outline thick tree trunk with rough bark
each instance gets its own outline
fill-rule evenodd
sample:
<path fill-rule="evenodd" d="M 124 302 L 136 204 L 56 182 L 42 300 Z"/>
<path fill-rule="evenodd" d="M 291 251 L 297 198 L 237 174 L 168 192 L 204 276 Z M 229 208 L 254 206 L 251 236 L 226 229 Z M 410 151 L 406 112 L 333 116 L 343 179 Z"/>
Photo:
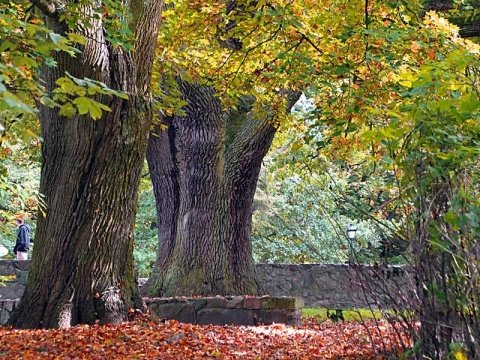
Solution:
<path fill-rule="evenodd" d="M 259 119 L 250 117 L 253 99 L 245 100 L 236 111 L 225 112 L 211 87 L 180 82 L 180 88 L 184 98 L 188 103 L 185 117 L 174 117 L 167 119 L 168 130 L 164 131 L 157 127 L 149 142 L 147 156 L 157 205 L 159 244 L 156 264 L 153 272 L 142 291 L 149 296 L 240 294 L 258 294 L 258 287 L 256 283 L 251 241 L 251 217 L 254 194 L 262 160 L 269 148 L 276 130 L 270 117 Z"/>
<path fill-rule="evenodd" d="M 95 121 L 86 116 L 61 117 L 56 109 L 42 107 L 40 112 L 41 128 L 43 141 L 40 191 L 44 196 L 46 206 L 45 213 L 40 212 L 28 283 L 19 305 L 12 315 L 9 324 L 20 328 L 39 328 L 67 327 L 80 323 L 117 323 L 128 319 L 128 309 L 136 304 L 142 305 L 134 277 L 133 250 L 133 230 L 140 174 L 143 165 L 152 118 L 150 87 L 151 72 L 162 4 L 161 0 L 154 0 L 143 6 L 143 2 L 136 2 L 133 27 L 136 31 L 136 53 L 123 52 L 119 47 L 112 48 L 104 39 L 101 21 L 94 21 L 85 32 L 88 41 L 82 49 L 82 54 L 74 58 L 64 53 L 56 54 L 57 68 L 46 68 L 44 74 L 47 90 L 52 91 L 56 80 L 67 72 L 78 78 L 86 77 L 106 83 L 110 88 L 128 93 L 129 100 L 105 96 L 96 100 L 108 105 L 113 111 L 104 113 L 101 119 Z M 41 7 L 50 18 L 51 29 L 63 35 L 68 30 L 51 7 Z"/>

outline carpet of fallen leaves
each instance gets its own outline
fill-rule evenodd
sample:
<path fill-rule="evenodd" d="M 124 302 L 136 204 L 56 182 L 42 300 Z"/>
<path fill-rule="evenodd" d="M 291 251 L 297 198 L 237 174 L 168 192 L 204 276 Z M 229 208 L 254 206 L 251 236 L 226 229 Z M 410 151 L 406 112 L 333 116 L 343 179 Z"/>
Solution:
<path fill-rule="evenodd" d="M 158 322 L 143 318 L 116 326 L 76 326 L 68 329 L 52 330 L 22 330 L 0 327 L 0 358 L 13 359 L 158 359 L 166 360 L 177 359 L 382 359 L 391 358 L 393 354 L 402 352 L 397 329 L 383 321 L 368 320 L 364 322 L 340 322 L 334 323 L 330 321 L 319 322 L 313 319 L 304 319 L 303 327 L 294 327 L 281 324 L 254 327 L 236 326 L 202 326 L 180 323 L 173 320 Z M 403 337 L 404 344 L 409 345 L 408 339 Z"/>

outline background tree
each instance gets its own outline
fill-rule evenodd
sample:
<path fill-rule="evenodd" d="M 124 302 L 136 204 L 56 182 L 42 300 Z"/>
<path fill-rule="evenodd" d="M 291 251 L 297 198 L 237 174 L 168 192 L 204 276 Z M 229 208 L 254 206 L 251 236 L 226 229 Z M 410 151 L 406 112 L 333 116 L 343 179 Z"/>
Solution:
<path fill-rule="evenodd" d="M 144 172 L 141 183 L 139 197 L 139 202 L 135 224 L 134 258 L 138 271 L 138 278 L 148 278 L 154 266 L 157 252 L 158 236 L 158 229 L 156 208 L 152 185 L 149 175 L 147 165 L 145 164 Z"/>
<path fill-rule="evenodd" d="M 150 140 L 147 157 L 157 203 L 159 246 L 155 268 L 143 290 L 150 295 L 178 295 L 255 294 L 258 290 L 256 285 L 251 241 L 251 217 L 254 194 L 262 159 L 268 150 L 278 125 L 278 118 L 289 111 L 301 93 L 286 83 L 280 86 L 267 84 L 270 70 L 261 53 L 269 48 L 264 44 L 271 40 L 275 42 L 275 54 L 294 51 L 295 46 L 282 44 L 278 38 L 288 30 L 289 24 L 270 23 L 271 19 L 290 11 L 289 4 L 280 3 L 270 7 L 274 15 L 268 16 L 266 4 L 228 2 L 226 7 L 221 4 L 203 4 L 199 7 L 180 2 L 168 14 L 164 33 L 168 40 L 162 44 L 163 56 L 174 58 L 174 67 L 160 69 L 164 75 L 164 89 L 173 78 L 176 83 L 173 92 L 178 91 L 181 102 L 186 104 L 184 110 L 172 115 L 173 109 L 167 109 L 164 119 L 167 131 L 158 126 Z M 207 29 L 203 37 L 191 33 L 190 29 L 200 23 Z M 172 42 L 185 44 L 178 50 L 168 47 Z M 211 67 L 216 60 L 222 62 L 215 73 Z M 256 88 L 258 79 L 263 79 L 264 86 Z M 255 29 L 265 25 L 265 34 Z M 249 73 L 244 77 L 238 76 L 240 71 Z M 299 46 L 302 41 L 297 37 L 294 42 Z M 231 64 L 225 57 L 235 58 Z"/>
<path fill-rule="evenodd" d="M 180 82 L 182 97 L 188 104 L 185 108 L 186 116 L 173 116 L 168 119 L 168 132 L 159 128 L 150 139 L 147 156 L 156 199 L 159 229 L 159 250 L 155 268 L 146 285 L 147 292 L 152 295 L 175 295 L 256 294 L 257 290 L 251 244 L 251 217 L 254 194 L 262 159 L 270 147 L 276 128 L 272 121 L 272 116 L 252 117 L 252 103 L 248 100 L 238 106 L 236 111 L 225 112 L 211 87 Z"/>
<path fill-rule="evenodd" d="M 42 74 L 49 99 L 39 103 L 42 140 L 42 164 L 40 191 L 45 198 L 46 210 L 39 218 L 28 284 L 18 307 L 10 319 L 10 324 L 19 327 L 67 327 L 78 323 L 117 322 L 127 319 L 127 310 L 139 299 L 134 280 L 133 257 L 133 229 L 139 181 L 153 114 L 150 90 L 151 71 L 162 5 L 162 1 L 121 3 L 105 1 L 55 2 L 35 1 L 33 6 L 42 12 L 55 38 L 67 37 L 70 32 L 84 45 L 78 45 L 78 54 L 74 57 L 64 51 L 53 54 L 54 66 L 46 66 Z M 132 30 L 131 43 L 123 41 L 128 29 Z M 123 34 L 115 33 L 119 28 L 124 30 Z"/>
<path fill-rule="evenodd" d="M 251 214 L 254 192 L 262 159 L 269 148 L 285 107 L 289 110 L 294 102 L 280 94 L 293 90 L 297 100 L 301 90 L 338 65 L 348 78 L 353 73 L 348 60 L 338 62 L 339 55 L 324 55 L 328 51 L 348 54 L 347 45 L 340 44 L 334 34 L 341 39 L 346 29 L 328 14 L 333 10 L 343 12 L 351 27 L 362 26 L 357 14 L 364 4 L 340 2 L 320 10 L 312 0 L 295 3 L 281 1 L 274 4 L 242 2 L 228 2 L 226 7 L 221 4 L 187 4 L 179 2 L 167 12 L 159 56 L 171 62 L 163 62 L 159 70 L 163 77 L 163 96 L 179 94 L 180 103 L 186 103 L 184 113 L 172 107 L 164 110 L 167 131 L 156 131 L 149 142 L 148 159 L 156 196 L 159 228 L 159 247 L 155 269 L 144 289 L 150 295 L 241 293 L 255 293 L 256 289 L 251 254 Z M 193 31 L 200 23 L 207 30 L 201 35 Z"/>
<path fill-rule="evenodd" d="M 480 3 L 475 0 L 470 0 L 459 2 L 448 0 L 427 0 L 423 1 L 424 10 L 433 10 L 441 14 L 447 18 L 451 24 L 459 26 L 459 35 L 463 38 L 475 38 L 480 36 L 480 17 L 479 13 L 480 7 Z"/>

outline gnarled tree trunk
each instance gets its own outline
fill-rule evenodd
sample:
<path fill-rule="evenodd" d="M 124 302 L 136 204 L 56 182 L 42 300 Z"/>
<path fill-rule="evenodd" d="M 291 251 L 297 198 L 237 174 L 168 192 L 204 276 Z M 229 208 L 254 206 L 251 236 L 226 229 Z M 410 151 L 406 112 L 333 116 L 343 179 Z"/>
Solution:
<path fill-rule="evenodd" d="M 175 116 L 167 120 L 168 130 L 164 131 L 157 127 L 149 142 L 147 156 L 157 205 L 159 244 L 155 269 L 142 290 L 146 294 L 153 296 L 240 294 L 258 294 L 258 287 L 256 283 L 251 241 L 251 217 L 254 194 L 262 160 L 269 148 L 276 130 L 271 115 L 261 119 L 251 117 L 252 99 L 246 99 L 238 106 L 238 110 L 225 112 L 211 87 L 179 82 L 183 97 L 188 103 L 185 117 Z"/>
<path fill-rule="evenodd" d="M 46 207 L 45 214 L 40 212 L 28 283 L 20 303 L 8 323 L 16 327 L 37 328 L 67 327 L 80 323 L 115 323 L 126 320 L 129 307 L 142 303 L 134 279 L 133 248 L 133 228 L 140 174 L 143 164 L 152 118 L 150 80 L 162 4 L 162 0 L 154 0 L 144 4 L 140 1 L 134 2 L 131 28 L 136 30 L 135 52 L 124 52 L 120 47 L 113 47 L 105 40 L 102 20 L 90 20 L 90 25 L 83 30 L 87 40 L 81 54 L 74 58 L 64 53 L 56 54 L 57 67 L 44 69 L 47 90 L 52 91 L 56 80 L 67 72 L 78 78 L 86 77 L 106 83 L 110 88 L 128 93 L 129 99 L 103 96 L 96 99 L 112 108 L 96 121 L 86 116 L 62 117 L 55 108 L 40 107 L 41 132 L 43 140 L 40 191 L 44 196 Z M 48 16 L 50 28 L 60 34 L 65 34 L 68 30 L 51 3 L 35 2 Z M 94 7 L 85 6 L 85 15 L 92 11 Z"/>

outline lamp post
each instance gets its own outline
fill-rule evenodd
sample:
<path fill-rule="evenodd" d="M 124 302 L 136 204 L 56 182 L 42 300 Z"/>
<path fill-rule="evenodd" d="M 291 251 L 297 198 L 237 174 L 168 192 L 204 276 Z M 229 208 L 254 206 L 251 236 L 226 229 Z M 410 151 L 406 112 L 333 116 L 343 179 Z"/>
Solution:
<path fill-rule="evenodd" d="M 353 248 L 353 241 L 356 235 L 357 229 L 352 225 L 354 224 L 349 224 L 346 231 L 347 231 L 347 234 L 349 242 L 350 249 L 349 262 L 351 264 L 353 264 L 354 259 Z"/>

